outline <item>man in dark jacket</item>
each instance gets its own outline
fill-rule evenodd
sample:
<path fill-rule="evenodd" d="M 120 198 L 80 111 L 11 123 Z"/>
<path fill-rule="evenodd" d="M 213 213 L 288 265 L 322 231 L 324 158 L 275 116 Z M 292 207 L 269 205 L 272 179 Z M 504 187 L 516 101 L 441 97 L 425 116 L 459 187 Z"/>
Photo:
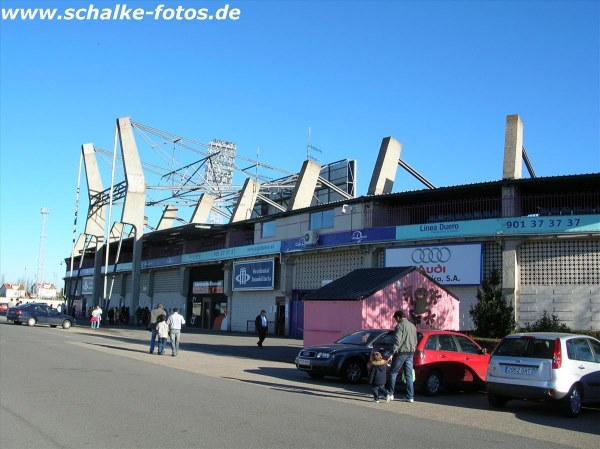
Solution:
<path fill-rule="evenodd" d="M 393 400 L 396 381 L 397 376 L 400 370 L 403 369 L 407 390 L 406 397 L 402 400 L 410 403 L 414 402 L 413 369 L 413 358 L 417 343 L 417 336 L 416 327 L 406 319 L 404 312 L 398 310 L 394 313 L 393 317 L 397 324 L 394 330 L 395 341 L 392 349 L 393 355 L 393 359 L 390 374 L 388 389 L 387 401 Z"/>
<path fill-rule="evenodd" d="M 255 324 L 256 332 L 258 333 L 259 337 L 257 344 L 260 349 L 262 349 L 264 340 L 265 340 L 268 329 L 268 321 L 266 315 L 266 311 L 261 309 L 261 313 L 257 316 L 255 320 Z"/>

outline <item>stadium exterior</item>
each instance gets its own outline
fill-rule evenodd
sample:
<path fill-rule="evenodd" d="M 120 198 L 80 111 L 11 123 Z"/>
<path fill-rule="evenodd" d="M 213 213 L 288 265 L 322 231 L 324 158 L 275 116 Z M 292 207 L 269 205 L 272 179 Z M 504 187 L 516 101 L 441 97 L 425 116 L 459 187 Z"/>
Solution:
<path fill-rule="evenodd" d="M 66 286 L 69 303 L 82 310 L 96 303 L 108 307 L 127 307 L 131 315 L 139 307 L 153 308 L 157 303 L 181 308 L 189 326 L 216 330 L 253 331 L 254 319 L 261 309 L 267 310 L 272 330 L 281 335 L 302 337 L 303 321 L 302 296 L 359 268 L 416 265 L 460 300 L 460 330 L 473 328 L 468 309 L 474 304 L 481 281 L 495 269 L 499 271 L 506 300 L 513 304 L 518 323 L 536 321 L 544 310 L 557 316 L 571 328 L 600 330 L 600 173 L 566 176 L 522 178 L 521 173 L 523 161 L 522 124 L 518 116 L 507 116 L 503 179 L 491 182 L 391 193 L 402 146 L 392 138 L 384 138 L 367 195 L 310 206 L 314 186 L 309 180 L 311 166 L 305 162 L 291 201 L 306 196 L 309 203 L 283 211 L 269 207 L 268 213 L 223 224 L 189 223 L 123 239 L 119 245 L 110 245 L 108 258 L 103 244 L 91 249 L 78 248 L 67 261 Z M 242 191 L 238 206 L 255 212 L 256 198 L 249 201 Z M 97 212 L 89 212 L 86 230 L 91 228 L 89 221 Z M 429 295 L 416 289 L 410 296 Z M 101 287 L 110 284 L 109 295 Z M 331 325 L 335 327 L 337 318 L 331 316 Z"/>

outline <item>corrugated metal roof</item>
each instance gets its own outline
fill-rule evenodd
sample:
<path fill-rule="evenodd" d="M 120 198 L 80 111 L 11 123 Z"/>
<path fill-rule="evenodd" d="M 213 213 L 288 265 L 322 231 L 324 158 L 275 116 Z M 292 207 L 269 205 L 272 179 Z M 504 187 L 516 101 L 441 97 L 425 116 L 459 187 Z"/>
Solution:
<path fill-rule="evenodd" d="M 360 300 L 368 297 L 411 272 L 417 269 L 413 266 L 407 267 L 397 267 L 358 269 L 306 295 L 302 300 Z"/>

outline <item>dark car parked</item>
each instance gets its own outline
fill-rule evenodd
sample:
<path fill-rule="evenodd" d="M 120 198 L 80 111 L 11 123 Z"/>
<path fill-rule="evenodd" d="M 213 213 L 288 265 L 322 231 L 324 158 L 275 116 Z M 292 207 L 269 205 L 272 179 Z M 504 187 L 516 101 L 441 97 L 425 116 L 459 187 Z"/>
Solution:
<path fill-rule="evenodd" d="M 305 348 L 300 351 L 295 361 L 297 368 L 307 372 L 312 378 L 322 378 L 327 375 L 340 377 L 351 383 L 359 382 L 367 373 L 367 367 L 373 346 L 379 338 L 388 333 L 388 329 L 372 329 L 357 331 L 344 337 L 332 344 Z"/>
<path fill-rule="evenodd" d="M 15 324 L 27 323 L 28 326 L 35 326 L 36 324 L 45 325 L 49 325 L 52 327 L 62 326 L 63 329 L 67 329 L 76 324 L 75 318 L 69 315 L 63 314 L 46 304 L 34 303 L 29 303 L 10 308 L 7 314 L 7 321 L 11 321 Z"/>
<path fill-rule="evenodd" d="M 418 342 L 414 358 L 415 385 L 428 395 L 435 395 L 445 387 L 460 389 L 483 389 L 485 385 L 485 378 L 490 356 L 475 342 L 467 336 L 458 332 L 430 330 L 419 330 L 417 334 Z M 355 332 L 344 337 L 333 344 L 310 347 L 302 349 L 296 358 L 296 365 L 298 369 L 305 371 L 313 378 L 321 378 L 327 375 L 340 377 L 348 382 L 355 383 L 366 377 L 369 364 L 373 352 L 377 351 L 386 357 L 390 355 L 394 340 L 394 332 L 389 330 L 374 329 Z"/>

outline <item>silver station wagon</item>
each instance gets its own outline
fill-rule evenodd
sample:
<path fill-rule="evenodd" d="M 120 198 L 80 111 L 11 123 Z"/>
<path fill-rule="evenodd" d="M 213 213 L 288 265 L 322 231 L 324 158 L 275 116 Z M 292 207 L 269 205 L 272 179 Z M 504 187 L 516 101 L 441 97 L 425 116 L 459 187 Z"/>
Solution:
<path fill-rule="evenodd" d="M 546 400 L 558 403 L 567 416 L 576 417 L 581 411 L 583 404 L 600 402 L 600 342 L 590 336 L 561 333 L 542 333 L 535 332 L 509 335 L 503 339 L 492 353 L 487 373 L 486 386 L 489 404 L 493 407 L 503 407 L 511 399 Z"/>

